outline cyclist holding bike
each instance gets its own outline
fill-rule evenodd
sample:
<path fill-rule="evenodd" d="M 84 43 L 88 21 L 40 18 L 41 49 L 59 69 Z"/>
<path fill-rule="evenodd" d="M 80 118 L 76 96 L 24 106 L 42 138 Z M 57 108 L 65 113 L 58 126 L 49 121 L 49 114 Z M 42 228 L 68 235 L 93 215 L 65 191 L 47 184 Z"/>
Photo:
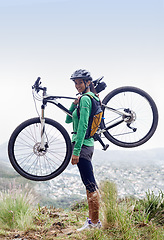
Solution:
<path fill-rule="evenodd" d="M 89 118 L 91 113 L 92 107 L 92 102 L 90 97 L 86 95 L 86 93 L 90 95 L 99 101 L 98 97 L 92 83 L 92 78 L 89 72 L 85 70 L 81 69 L 76 71 L 72 74 L 70 79 L 74 81 L 77 91 L 83 95 L 73 102 L 69 110 L 72 112 L 72 117 L 67 115 L 66 119 L 66 123 L 70 123 L 73 122 L 73 138 L 72 136 L 73 151 L 71 163 L 74 165 L 77 164 L 82 180 L 86 188 L 87 198 L 89 209 L 89 217 L 86 221 L 82 228 L 76 230 L 80 231 L 91 228 L 101 228 L 101 223 L 99 219 L 99 214 L 100 198 L 97 184 L 96 183 L 94 175 L 91 161 L 94 149 L 94 141 L 93 137 L 86 138 L 86 134 L 88 127 Z M 78 107 L 80 112 L 80 116 L 78 116 Z"/>

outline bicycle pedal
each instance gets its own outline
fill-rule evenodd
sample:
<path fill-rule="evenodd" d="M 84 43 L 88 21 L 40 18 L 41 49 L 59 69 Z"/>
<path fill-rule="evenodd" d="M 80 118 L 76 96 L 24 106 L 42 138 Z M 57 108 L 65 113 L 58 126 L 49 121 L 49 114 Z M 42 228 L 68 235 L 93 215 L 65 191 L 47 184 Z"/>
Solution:
<path fill-rule="evenodd" d="M 109 145 L 110 144 L 106 144 L 103 148 L 102 150 L 106 151 L 108 149 Z"/>

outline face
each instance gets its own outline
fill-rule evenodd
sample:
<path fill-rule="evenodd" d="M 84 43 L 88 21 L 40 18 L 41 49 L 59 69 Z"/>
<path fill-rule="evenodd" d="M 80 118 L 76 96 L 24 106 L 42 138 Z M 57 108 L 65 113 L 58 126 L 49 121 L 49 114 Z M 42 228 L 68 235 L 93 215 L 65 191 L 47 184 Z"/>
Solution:
<path fill-rule="evenodd" d="M 89 86 L 90 85 L 90 81 L 86 82 L 86 87 L 84 81 L 81 79 L 75 79 L 74 83 L 75 81 L 75 86 L 78 92 L 81 93 L 85 91 L 85 88 Z"/>

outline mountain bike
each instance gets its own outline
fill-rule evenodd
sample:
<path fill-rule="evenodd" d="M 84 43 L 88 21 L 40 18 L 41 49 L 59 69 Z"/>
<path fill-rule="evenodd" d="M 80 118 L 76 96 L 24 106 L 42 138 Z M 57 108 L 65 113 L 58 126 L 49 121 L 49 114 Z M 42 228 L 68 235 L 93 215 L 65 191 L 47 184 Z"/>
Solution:
<path fill-rule="evenodd" d="M 72 113 L 63 105 L 57 99 L 68 99 L 73 100 L 77 98 L 62 96 L 57 96 L 47 95 L 47 87 L 42 87 L 40 78 L 38 78 L 32 87 L 34 101 L 39 100 L 42 102 L 41 107 L 41 114 L 37 117 L 25 121 L 18 126 L 11 135 L 8 145 L 8 153 L 11 164 L 19 174 L 28 179 L 36 181 L 45 181 L 54 178 L 63 172 L 68 165 L 72 154 L 72 147 L 70 137 L 67 131 L 59 122 L 45 117 L 45 109 L 48 103 L 53 104 L 62 110 L 68 115 L 72 116 Z M 150 139 L 156 130 L 158 122 L 158 111 L 155 103 L 149 94 L 138 88 L 129 86 L 125 86 L 116 89 L 107 94 L 102 103 L 103 116 L 100 126 L 95 135 L 94 139 L 99 141 L 102 145 L 104 150 L 106 150 L 108 146 L 102 140 L 103 135 L 111 142 L 121 147 L 128 148 L 136 147 L 142 145 Z M 92 82 L 99 94 L 102 91 L 106 88 L 105 82 L 101 82 L 102 77 Z"/>

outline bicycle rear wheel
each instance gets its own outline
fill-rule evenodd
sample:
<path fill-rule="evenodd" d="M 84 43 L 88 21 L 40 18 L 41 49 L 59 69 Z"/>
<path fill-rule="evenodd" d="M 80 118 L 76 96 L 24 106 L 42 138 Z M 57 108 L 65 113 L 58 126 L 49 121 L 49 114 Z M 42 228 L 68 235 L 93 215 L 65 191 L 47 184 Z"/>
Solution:
<path fill-rule="evenodd" d="M 119 124 L 112 128 L 107 130 L 104 134 L 107 139 L 116 145 L 126 148 L 136 147 L 141 145 L 148 141 L 152 136 L 157 128 L 158 120 L 158 111 L 155 103 L 151 97 L 144 91 L 138 88 L 134 87 L 126 86 L 128 87 L 123 87 L 115 89 L 106 96 L 102 102 L 104 104 L 123 113 L 128 113 L 132 115 L 129 120 L 118 114 L 109 110 L 107 107 L 103 106 L 104 118 L 101 124 L 101 128 L 105 128 L 110 126 L 114 124 L 120 120 L 124 120 Z"/>
<path fill-rule="evenodd" d="M 38 181 L 44 181 L 49 180 L 57 176 L 62 173 L 69 163 L 71 156 L 72 151 L 71 142 L 70 138 L 67 132 L 62 125 L 55 121 L 47 118 L 45 120 L 45 139 L 46 147 L 44 151 L 40 151 L 41 137 L 41 127 L 40 118 L 33 118 L 24 122 L 18 126 L 12 134 L 9 141 L 8 148 L 8 153 L 10 161 L 15 170 L 21 175 L 26 178 L 31 180 Z"/>

